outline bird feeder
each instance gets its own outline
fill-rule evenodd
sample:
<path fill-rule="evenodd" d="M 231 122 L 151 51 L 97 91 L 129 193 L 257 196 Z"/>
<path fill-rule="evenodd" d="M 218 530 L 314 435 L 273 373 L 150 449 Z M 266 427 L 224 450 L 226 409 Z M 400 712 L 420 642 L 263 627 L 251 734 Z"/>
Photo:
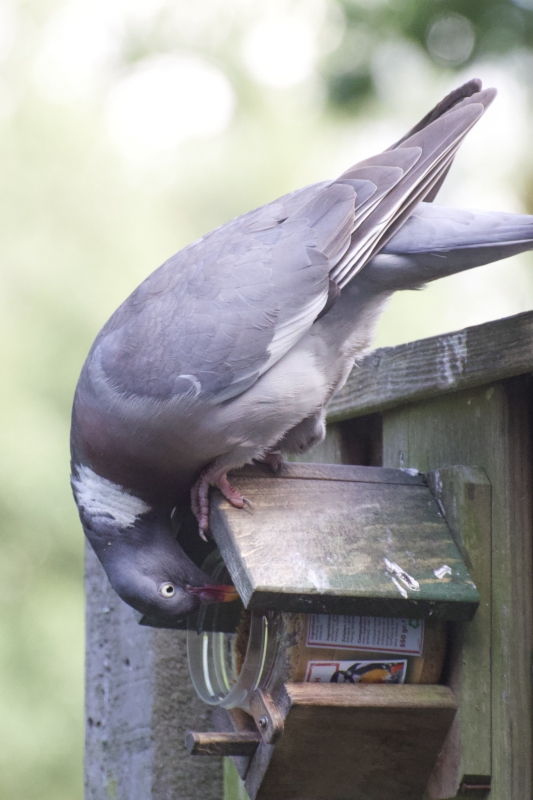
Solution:
<path fill-rule="evenodd" d="M 213 538 L 243 602 L 234 608 L 201 610 L 189 623 L 189 659 L 193 681 L 202 700 L 217 707 L 218 732 L 188 734 L 187 746 L 194 755 L 231 754 L 251 800 L 354 800 L 416 800 L 422 796 L 456 713 L 457 701 L 451 689 L 438 683 L 442 669 L 446 622 L 472 620 L 480 597 L 446 521 L 443 506 L 431 491 L 431 479 L 411 470 L 338 465 L 285 463 L 275 475 L 260 467 L 247 467 L 233 475 L 233 483 L 251 501 L 252 511 L 235 509 L 217 492 L 213 493 L 210 515 Z"/>

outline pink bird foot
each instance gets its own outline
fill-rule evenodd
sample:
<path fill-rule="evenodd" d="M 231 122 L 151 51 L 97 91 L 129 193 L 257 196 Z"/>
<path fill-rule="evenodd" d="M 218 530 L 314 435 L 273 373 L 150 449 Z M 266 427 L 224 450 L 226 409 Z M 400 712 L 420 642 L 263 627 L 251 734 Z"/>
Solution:
<path fill-rule="evenodd" d="M 235 507 L 240 508 L 248 507 L 253 508 L 251 501 L 246 498 L 234 487 L 230 483 L 227 477 L 227 472 L 219 473 L 212 465 L 205 469 L 191 489 L 191 507 L 193 512 L 198 520 L 200 537 L 206 542 L 209 531 L 209 490 L 210 486 L 214 486 L 218 488 L 226 499 Z"/>

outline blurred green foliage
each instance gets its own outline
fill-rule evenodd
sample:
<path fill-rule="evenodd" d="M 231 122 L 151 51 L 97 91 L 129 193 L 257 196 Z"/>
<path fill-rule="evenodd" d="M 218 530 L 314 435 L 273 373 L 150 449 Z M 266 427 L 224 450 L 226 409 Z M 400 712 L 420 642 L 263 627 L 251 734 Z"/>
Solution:
<path fill-rule="evenodd" d="M 185 244 L 241 212 L 299 186 L 331 175 L 393 140 L 448 89 L 454 72 L 473 62 L 484 71 L 495 69 L 521 110 L 520 124 L 530 121 L 527 92 L 519 93 L 521 76 L 528 75 L 533 13 L 528 3 L 432 0 L 341 2 L 330 0 L 279 0 L 268 7 L 251 0 L 208 0 L 196 5 L 184 0 L 1 0 L 0 7 L 0 207 L 2 370 L 0 445 L 0 602 L 0 799 L 71 800 L 82 797 L 83 651 L 82 533 L 69 490 L 68 436 L 70 405 L 78 373 L 96 332 L 119 303 L 152 269 Z M 156 54 L 195 55 L 225 76 L 236 102 L 226 124 L 209 136 L 185 138 L 163 149 L 142 152 L 142 136 L 134 155 L 112 127 L 114 91 Z M 531 260 L 525 259 L 483 271 L 483 283 L 461 275 L 423 293 L 396 298 L 377 335 L 381 344 L 404 340 L 533 306 Z M 458 158 L 456 186 L 493 186 L 502 207 L 528 198 L 531 160 L 527 146 L 506 168 L 486 170 L 472 176 Z M 130 124 L 132 134 L 141 133 L 146 112 L 141 109 Z M 291 22 L 288 51 L 278 49 L 286 20 Z M 284 84 L 280 62 L 297 77 Z M 170 107 L 177 102 L 172 94 L 163 100 Z"/>
<path fill-rule="evenodd" d="M 533 47 L 533 0 L 340 0 L 346 22 L 344 36 L 339 46 L 326 60 L 323 68 L 332 107 L 352 109 L 375 92 L 371 63 L 375 49 L 385 40 L 405 40 L 417 44 L 441 67 L 458 69 L 477 60 L 504 55 L 522 48 L 529 49 Z"/>

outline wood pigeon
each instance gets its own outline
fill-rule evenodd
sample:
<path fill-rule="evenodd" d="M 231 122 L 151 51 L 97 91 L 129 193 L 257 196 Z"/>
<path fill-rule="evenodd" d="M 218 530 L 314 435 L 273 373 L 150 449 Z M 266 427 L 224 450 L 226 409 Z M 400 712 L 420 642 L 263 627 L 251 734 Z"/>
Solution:
<path fill-rule="evenodd" d="M 533 248 L 533 217 L 453 209 L 431 204 L 461 143 L 496 94 L 473 79 L 446 97 L 413 129 L 389 149 L 356 164 L 338 178 L 302 188 L 222 225 L 168 259 L 127 298 L 99 333 L 83 367 L 74 398 L 71 435 L 73 491 L 85 532 L 118 595 L 139 611 L 162 620 L 191 612 L 199 603 L 234 599 L 234 587 L 214 585 L 180 546 L 173 523 L 190 505 L 203 535 L 208 531 L 208 491 L 214 485 L 236 507 L 248 502 L 228 481 L 227 471 L 261 459 L 275 469 L 282 451 L 302 453 L 324 438 L 326 406 L 335 391 L 343 385 L 356 360 L 368 350 L 377 318 L 394 290 L 417 288 L 427 282 Z"/>

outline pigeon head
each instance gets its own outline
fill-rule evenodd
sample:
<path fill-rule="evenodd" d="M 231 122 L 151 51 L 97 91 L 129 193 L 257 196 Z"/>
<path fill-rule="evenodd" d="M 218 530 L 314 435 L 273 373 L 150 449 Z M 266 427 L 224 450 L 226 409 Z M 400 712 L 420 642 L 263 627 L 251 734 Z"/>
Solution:
<path fill-rule="evenodd" d="M 208 576 L 194 564 L 178 543 L 172 527 L 168 510 L 154 509 L 143 500 L 116 484 L 98 475 L 86 466 L 77 466 L 72 477 L 73 490 L 85 534 L 103 566 L 114 589 L 125 602 L 151 619 L 164 621 L 170 618 L 188 615 L 202 603 L 229 602 L 239 597 L 233 586 L 213 584 Z"/>

